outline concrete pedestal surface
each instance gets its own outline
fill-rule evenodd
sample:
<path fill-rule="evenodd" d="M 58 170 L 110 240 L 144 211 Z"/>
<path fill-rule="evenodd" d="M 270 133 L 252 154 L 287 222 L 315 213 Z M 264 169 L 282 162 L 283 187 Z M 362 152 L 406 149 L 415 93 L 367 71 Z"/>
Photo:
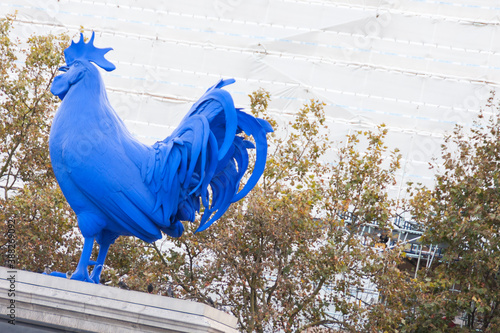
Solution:
<path fill-rule="evenodd" d="M 128 332 L 236 332 L 237 318 L 204 304 L 167 297 L 66 279 L 29 272 L 0 267 L 0 303 L 2 318 L 0 322 L 0 332 Z"/>

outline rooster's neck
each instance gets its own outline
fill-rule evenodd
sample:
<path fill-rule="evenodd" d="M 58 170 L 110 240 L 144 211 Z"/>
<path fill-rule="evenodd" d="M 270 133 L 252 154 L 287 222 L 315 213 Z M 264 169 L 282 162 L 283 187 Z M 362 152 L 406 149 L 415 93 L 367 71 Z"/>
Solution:
<path fill-rule="evenodd" d="M 99 101 L 103 99 L 107 100 L 107 95 L 105 87 L 102 79 L 99 73 L 93 73 L 91 72 L 86 74 L 84 78 L 72 87 L 76 93 L 81 98 L 87 99 L 91 103 L 94 101 Z"/>
<path fill-rule="evenodd" d="M 100 117 L 104 116 L 108 112 L 109 104 L 105 86 L 99 74 L 93 75 L 95 73 L 86 73 L 86 75 L 79 81 L 72 86 L 69 90 L 63 101 L 64 109 L 71 109 L 72 116 L 79 116 L 74 114 L 77 110 L 87 115 L 86 117 L 94 115 Z"/>
<path fill-rule="evenodd" d="M 129 135 L 125 125 L 118 115 L 110 105 L 104 84 L 98 72 L 97 75 L 87 75 L 71 87 L 63 100 L 54 120 L 63 127 L 72 129 L 67 133 L 74 133 L 75 129 L 82 132 L 99 131 L 104 131 L 117 137 L 118 133 Z"/>

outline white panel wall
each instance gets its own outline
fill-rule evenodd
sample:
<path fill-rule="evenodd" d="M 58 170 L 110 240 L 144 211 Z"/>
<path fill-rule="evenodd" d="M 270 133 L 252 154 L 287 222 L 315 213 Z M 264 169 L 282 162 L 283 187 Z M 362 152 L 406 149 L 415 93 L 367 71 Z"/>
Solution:
<path fill-rule="evenodd" d="M 500 82 L 500 2 L 488 0 L 456 0 L 452 2 L 429 0 L 263 0 L 113 1 L 50 0 L 46 1 L 4 0 L 0 5 L 0 15 L 17 12 L 16 33 L 22 37 L 35 33 L 68 31 L 75 35 L 82 25 L 87 32 L 96 31 L 96 46 L 115 48 L 107 57 L 118 66 L 114 72 L 103 74 L 113 104 L 135 135 L 145 142 L 153 142 L 166 136 L 198 97 L 220 78 L 234 77 L 238 82 L 228 88 L 239 107 L 246 107 L 249 102 L 248 94 L 261 87 L 271 92 L 272 97 L 271 110 L 281 120 L 288 121 L 295 111 L 311 98 L 325 102 L 331 137 L 340 141 L 353 129 L 373 128 L 384 121 L 390 130 L 388 143 L 391 148 L 399 147 L 404 155 L 403 168 L 399 175 L 400 186 L 411 180 L 432 184 L 432 173 L 427 166 L 430 159 L 438 154 L 444 133 L 451 130 L 455 124 L 470 125 L 492 90 L 497 90 Z M 399 186 L 392 189 L 395 195 L 401 190 Z"/>

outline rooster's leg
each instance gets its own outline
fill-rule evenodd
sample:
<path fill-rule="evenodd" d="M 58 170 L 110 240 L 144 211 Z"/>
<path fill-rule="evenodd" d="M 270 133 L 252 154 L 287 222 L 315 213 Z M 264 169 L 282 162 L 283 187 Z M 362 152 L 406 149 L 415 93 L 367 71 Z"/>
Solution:
<path fill-rule="evenodd" d="M 88 271 L 88 266 L 90 262 L 90 257 L 93 249 L 94 237 L 84 238 L 84 244 L 82 252 L 80 258 L 79 262 L 75 271 L 71 276 L 71 279 L 76 280 L 90 282 L 94 282 L 90 278 Z"/>
<path fill-rule="evenodd" d="M 96 262 L 95 266 L 90 277 L 90 278 L 94 283 L 99 284 L 100 282 L 100 275 L 102 271 L 103 267 L 111 242 L 107 242 L 105 243 L 100 245 L 99 253 Z"/>
<path fill-rule="evenodd" d="M 90 277 L 94 283 L 99 284 L 100 282 L 100 277 L 103 267 L 110 245 L 113 244 L 115 240 L 119 237 L 119 235 L 104 229 L 101 233 L 99 233 L 96 239 L 99 246 L 99 251 L 97 259 L 95 263 L 95 266 Z"/>

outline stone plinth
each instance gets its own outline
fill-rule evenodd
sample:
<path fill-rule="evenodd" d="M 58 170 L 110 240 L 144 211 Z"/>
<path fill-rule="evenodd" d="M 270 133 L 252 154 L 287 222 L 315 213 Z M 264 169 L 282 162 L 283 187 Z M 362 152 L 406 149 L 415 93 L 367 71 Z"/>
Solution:
<path fill-rule="evenodd" d="M 18 332 L 55 332 L 59 331 L 74 332 L 186 332 L 236 332 L 236 318 L 230 315 L 204 304 L 167 297 L 77 281 L 18 270 L 14 271 L 0 266 L 0 306 L 3 319 L 0 325 L 0 331 Z M 14 311 L 16 326 L 8 324 L 9 314 Z M 11 310 L 14 303 L 15 310 Z"/>

